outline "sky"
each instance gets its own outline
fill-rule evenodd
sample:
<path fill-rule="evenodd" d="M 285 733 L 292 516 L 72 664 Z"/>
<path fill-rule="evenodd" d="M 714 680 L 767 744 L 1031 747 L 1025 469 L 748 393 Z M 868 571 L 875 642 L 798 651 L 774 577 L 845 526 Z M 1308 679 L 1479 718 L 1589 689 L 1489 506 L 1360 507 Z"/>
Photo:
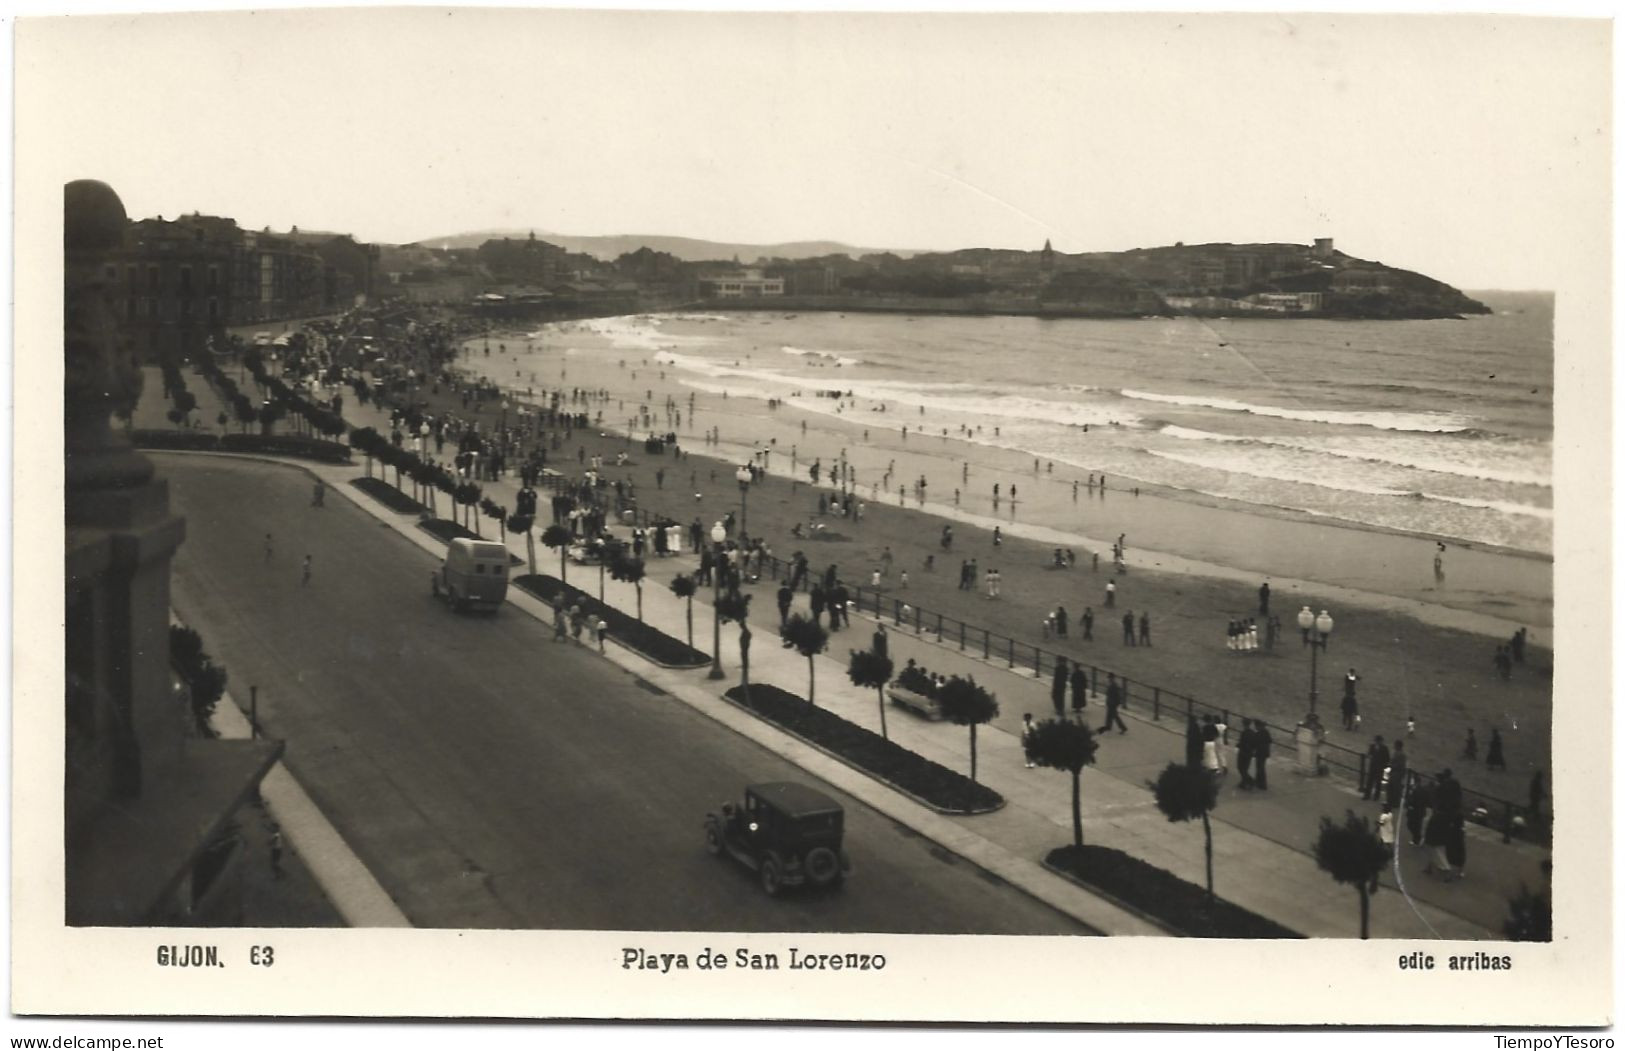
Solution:
<path fill-rule="evenodd" d="M 1427 273 L 1462 288 L 1560 288 L 1580 243 L 1607 250 L 1610 134 L 1609 30 L 1602 21 L 1452 16 L 1250 15 L 707 14 L 464 10 L 273 11 L 19 21 L 17 99 L 50 98 L 45 117 L 18 110 L 18 159 L 47 159 L 62 181 L 87 176 L 111 183 L 133 216 L 222 213 L 246 226 L 347 231 L 364 240 L 403 242 L 501 226 L 576 234 L 669 234 L 753 244 L 808 239 L 917 250 L 984 246 L 1090 252 L 1174 243 L 1335 240 L 1349 254 Z"/>

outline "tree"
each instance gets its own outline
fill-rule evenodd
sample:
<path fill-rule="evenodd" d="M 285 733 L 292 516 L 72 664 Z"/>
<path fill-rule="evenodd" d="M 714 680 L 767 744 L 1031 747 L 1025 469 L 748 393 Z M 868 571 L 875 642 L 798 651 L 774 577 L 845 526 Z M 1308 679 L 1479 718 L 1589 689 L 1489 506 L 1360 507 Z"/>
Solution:
<path fill-rule="evenodd" d="M 946 717 L 956 725 L 968 726 L 970 738 L 970 775 L 972 782 L 976 781 L 977 751 L 976 726 L 990 722 L 1000 712 L 996 698 L 972 679 L 953 676 L 941 688 L 938 695 L 939 704 Z"/>
<path fill-rule="evenodd" d="M 1064 770 L 1070 773 L 1072 782 L 1072 815 L 1075 846 L 1083 846 L 1080 794 L 1080 781 L 1083 768 L 1094 763 L 1099 745 L 1091 728 L 1084 723 L 1063 719 L 1049 719 L 1036 724 L 1023 740 L 1024 753 L 1029 761 L 1046 768 Z"/>
<path fill-rule="evenodd" d="M 1378 877 L 1391 858 L 1390 848 L 1384 844 L 1367 819 L 1349 811 L 1344 822 L 1339 824 L 1328 817 L 1323 817 L 1318 838 L 1313 846 L 1314 855 L 1318 866 L 1331 875 L 1336 883 L 1353 885 L 1359 894 L 1361 939 L 1369 939 L 1369 898 L 1379 888 Z"/>
<path fill-rule="evenodd" d="M 883 738 L 889 739 L 887 727 L 884 689 L 891 679 L 894 667 L 893 661 L 887 656 L 869 650 L 855 650 L 850 653 L 848 677 L 853 684 L 862 688 L 876 688 L 879 701 L 879 712 Z"/>
<path fill-rule="evenodd" d="M 1170 763 L 1155 782 L 1148 784 L 1154 793 L 1158 809 L 1172 822 L 1184 822 L 1201 817 L 1205 840 L 1206 876 L 1208 901 L 1214 899 L 1212 834 L 1209 815 L 1217 803 L 1217 782 L 1206 770 L 1187 766 L 1182 763 Z"/>
<path fill-rule="evenodd" d="M 456 503 L 464 508 L 465 527 L 471 523 L 472 517 L 472 510 L 479 502 L 481 491 L 480 487 L 472 482 L 465 482 L 455 488 L 454 497 Z"/>
<path fill-rule="evenodd" d="M 633 584 L 636 590 L 637 610 L 637 620 L 642 621 L 642 606 L 641 587 L 646 575 L 646 565 L 644 559 L 631 555 L 623 549 L 617 553 L 617 557 L 610 567 L 610 572 L 615 580 Z"/>
<path fill-rule="evenodd" d="M 533 576 L 536 572 L 535 563 L 534 538 L 532 532 L 534 521 L 534 515 L 514 513 L 507 521 L 507 529 L 515 533 L 523 534 L 525 538 L 529 571 Z"/>
<path fill-rule="evenodd" d="M 1520 884 L 1520 891 L 1508 899 L 1509 915 L 1502 930 L 1510 940 L 1550 942 L 1552 938 L 1551 897 L 1550 879 L 1552 862 L 1548 859 L 1542 862 L 1542 868 L 1547 880 L 1546 886 L 1539 890 L 1532 890 L 1526 885 Z"/>
<path fill-rule="evenodd" d="M 809 685 L 808 702 L 815 705 L 815 671 L 814 658 L 827 647 L 828 632 L 817 622 L 799 613 L 790 616 L 780 631 L 780 637 L 808 661 L 809 669 Z"/>
<path fill-rule="evenodd" d="M 697 591 L 697 584 L 695 578 L 688 574 L 678 574 L 669 582 L 669 588 L 678 598 L 687 600 L 686 614 L 687 636 L 688 644 L 692 649 L 693 643 L 692 610 L 693 598 Z"/>
<path fill-rule="evenodd" d="M 742 698 L 748 701 L 749 677 L 749 651 L 752 635 L 749 629 L 748 620 L 749 605 L 753 596 L 735 591 L 731 591 L 727 594 L 718 596 L 715 603 L 715 610 L 719 623 L 723 621 L 733 621 L 738 623 L 740 627 L 741 680 Z"/>
<path fill-rule="evenodd" d="M 549 548 L 557 550 L 560 558 L 560 579 L 562 583 L 567 583 L 566 553 L 573 538 L 569 529 L 556 523 L 546 527 L 541 537 L 542 543 Z"/>

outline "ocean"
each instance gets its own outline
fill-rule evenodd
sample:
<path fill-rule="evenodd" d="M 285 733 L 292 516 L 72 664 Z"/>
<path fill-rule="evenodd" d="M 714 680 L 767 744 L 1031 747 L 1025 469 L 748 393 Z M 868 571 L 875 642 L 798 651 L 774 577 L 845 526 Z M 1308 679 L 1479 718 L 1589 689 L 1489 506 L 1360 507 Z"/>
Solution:
<path fill-rule="evenodd" d="M 1268 513 L 1308 516 L 1549 556 L 1552 550 L 1553 299 L 1542 293 L 1483 293 L 1495 313 L 1463 320 L 1401 321 L 1190 319 L 1103 320 L 748 312 L 607 318 L 548 327 L 534 334 L 533 350 L 607 356 L 661 369 L 661 402 L 673 386 L 728 399 L 776 400 L 898 440 L 906 427 L 923 453 L 921 437 L 953 445 L 942 456 L 974 458 L 968 446 L 1015 452 L 1049 463 L 1038 482 L 1106 475 L 1114 490 L 1138 485 L 1167 498 L 1242 505 Z M 946 463 L 929 490 L 935 502 L 963 483 L 966 508 L 991 504 L 991 478 L 960 476 Z"/>

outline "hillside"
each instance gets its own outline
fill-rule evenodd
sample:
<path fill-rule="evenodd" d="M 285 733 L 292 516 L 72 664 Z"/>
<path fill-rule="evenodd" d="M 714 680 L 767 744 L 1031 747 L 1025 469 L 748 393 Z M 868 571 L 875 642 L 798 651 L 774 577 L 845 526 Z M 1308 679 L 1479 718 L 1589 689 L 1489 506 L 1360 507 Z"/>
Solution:
<path fill-rule="evenodd" d="M 740 244 L 664 235 L 622 235 L 578 236 L 535 230 L 537 237 L 572 252 L 584 253 L 608 262 L 643 247 L 670 254 L 685 262 L 730 260 L 736 257 L 744 263 L 751 263 L 760 258 L 801 259 L 840 254 L 856 257 L 885 250 L 856 247 L 833 241 L 806 241 L 775 244 Z M 527 229 L 493 229 L 425 239 L 415 243 L 432 248 L 476 248 L 487 240 L 504 238 L 525 239 L 534 231 Z M 893 250 L 895 254 L 905 257 L 913 253 Z"/>

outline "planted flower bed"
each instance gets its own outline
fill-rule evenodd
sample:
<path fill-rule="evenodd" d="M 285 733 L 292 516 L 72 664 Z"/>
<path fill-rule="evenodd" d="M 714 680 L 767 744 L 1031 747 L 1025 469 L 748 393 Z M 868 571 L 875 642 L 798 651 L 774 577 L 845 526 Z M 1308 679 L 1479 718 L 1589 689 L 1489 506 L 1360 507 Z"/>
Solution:
<path fill-rule="evenodd" d="M 1221 898 L 1209 902 L 1204 888 L 1114 848 L 1087 845 L 1057 848 L 1046 855 L 1045 864 L 1085 886 L 1098 891 L 1169 926 L 1185 936 L 1207 938 L 1302 938 L 1298 933 Z"/>
<path fill-rule="evenodd" d="M 584 613 L 607 621 L 609 636 L 655 663 L 663 666 L 684 669 L 704 667 L 710 664 L 711 656 L 605 603 L 573 586 L 545 574 L 533 574 L 514 578 L 513 584 L 549 604 L 562 601 L 567 609 L 579 604 Z"/>
<path fill-rule="evenodd" d="M 350 462 L 350 449 L 338 443 L 293 435 L 233 434 L 221 435 L 203 431 L 138 429 L 133 432 L 132 441 L 138 448 L 158 450 L 185 450 L 290 456 L 330 463 L 341 464 Z"/>
<path fill-rule="evenodd" d="M 395 487 L 380 479 L 373 477 L 352 478 L 350 484 L 383 504 L 391 510 L 404 513 L 423 513 L 428 510 L 425 506 Z"/>
<path fill-rule="evenodd" d="M 751 683 L 747 701 L 737 686 L 727 691 L 724 696 L 767 721 L 830 752 L 855 767 L 906 792 L 941 812 L 963 814 L 984 813 L 1000 808 L 1005 802 L 999 793 L 822 708 L 816 707 L 801 697 L 770 685 Z"/>

